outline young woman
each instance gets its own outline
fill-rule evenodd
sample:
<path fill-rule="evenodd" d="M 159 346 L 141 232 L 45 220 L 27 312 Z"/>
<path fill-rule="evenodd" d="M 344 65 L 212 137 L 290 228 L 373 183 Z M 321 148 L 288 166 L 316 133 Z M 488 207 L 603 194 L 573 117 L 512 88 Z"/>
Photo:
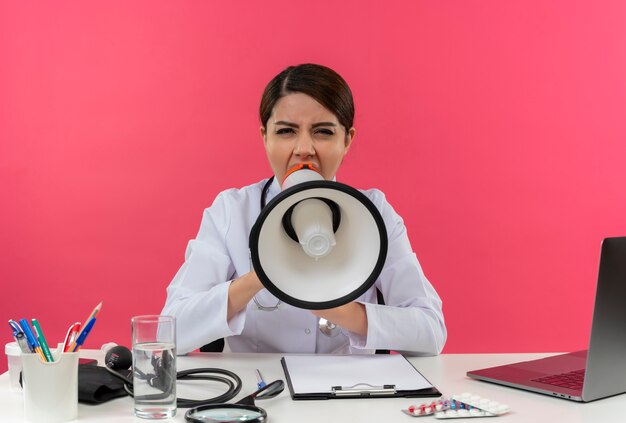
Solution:
<path fill-rule="evenodd" d="M 403 222 L 386 200 L 383 193 L 375 189 L 360 191 L 372 201 L 382 215 L 388 235 L 388 252 L 384 267 L 374 286 L 354 301 L 332 309 L 309 311 L 283 303 L 266 290 L 250 265 L 248 237 L 262 207 L 281 191 L 280 183 L 289 168 L 302 163 L 312 163 L 326 180 L 333 180 L 355 137 L 353 98 L 349 87 L 341 76 L 327 67 L 311 64 L 288 67 L 269 82 L 263 94 L 260 107 L 260 133 L 274 177 L 239 189 L 230 189 L 219 194 L 211 207 L 205 210 L 198 236 L 188 244 L 184 263 L 167 290 L 168 296 L 162 314 L 175 316 L 177 320 L 177 352 L 184 354 L 220 338 L 225 338 L 232 352 L 339 353 L 372 353 L 377 349 L 390 349 L 409 354 L 439 354 L 447 337 L 439 296 L 426 278 L 412 249 Z M 317 328 L 320 317 L 338 325 L 339 330 L 324 334 Z M 377 303 L 377 288 L 382 294 L 385 305 Z"/>

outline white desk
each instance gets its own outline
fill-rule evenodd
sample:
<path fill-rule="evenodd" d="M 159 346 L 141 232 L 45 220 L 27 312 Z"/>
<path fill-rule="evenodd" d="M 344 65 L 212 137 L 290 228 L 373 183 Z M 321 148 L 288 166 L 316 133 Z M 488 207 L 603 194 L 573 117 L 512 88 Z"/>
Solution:
<path fill-rule="evenodd" d="M 626 394 L 584 404 L 473 380 L 466 377 L 466 371 L 524 360 L 540 358 L 548 354 L 447 354 L 436 357 L 410 358 L 414 366 L 445 395 L 469 392 L 510 405 L 512 411 L 507 415 L 486 419 L 490 422 L 523 422 L 527 423 L 554 422 L 572 423 L 583 422 L 626 422 Z M 314 401 L 292 401 L 287 388 L 277 398 L 257 402 L 268 412 L 269 423 L 330 423 L 342 421 L 389 423 L 420 423 L 444 421 L 428 417 L 413 418 L 400 412 L 409 405 L 425 401 L 418 398 L 408 399 L 404 398 L 346 399 Z M 266 381 L 285 378 L 279 361 L 282 354 L 230 354 L 199 353 L 184 357 L 178 357 L 178 370 L 200 367 L 226 368 L 235 372 L 243 379 L 243 388 L 237 399 L 256 390 L 255 368 L 260 369 Z M 78 422 L 147 422 L 133 416 L 132 398 L 125 397 L 97 406 L 79 404 Z M 8 374 L 0 375 L 0 422 L 24 422 L 22 394 L 10 390 Z M 179 396 L 199 399 L 214 396 L 223 390 L 223 385 L 217 385 L 215 391 L 201 392 L 198 386 L 206 388 L 208 381 L 203 384 L 190 387 L 179 383 Z M 82 356 L 102 360 L 101 352 L 84 350 L 80 352 Z M 167 421 L 184 422 L 185 409 L 179 409 L 176 418 Z M 476 421 L 464 419 L 453 421 L 466 422 Z"/>

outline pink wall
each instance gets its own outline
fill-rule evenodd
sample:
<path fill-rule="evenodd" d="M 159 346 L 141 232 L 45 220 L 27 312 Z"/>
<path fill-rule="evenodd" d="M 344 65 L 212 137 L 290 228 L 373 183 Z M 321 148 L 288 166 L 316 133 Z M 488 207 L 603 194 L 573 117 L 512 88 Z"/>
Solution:
<path fill-rule="evenodd" d="M 311 61 L 332 66 L 351 83 L 357 103 L 357 138 L 338 178 L 357 187 L 379 187 L 404 217 L 415 250 L 427 274 L 443 298 L 449 334 L 445 352 L 559 351 L 585 347 L 590 324 L 600 241 L 604 236 L 626 235 L 626 141 L 626 3 L 619 1 L 478 1 L 314 2 L 301 7 L 290 1 L 243 2 L 171 1 L 45 2 L 0 0 L 0 319 L 38 317 L 51 341 L 61 340 L 70 321 L 84 320 L 94 305 L 104 300 L 101 318 L 86 346 L 94 348 L 109 340 L 128 344 L 130 316 L 161 311 L 167 285 L 182 262 L 187 241 L 196 235 L 202 211 L 220 190 L 256 181 L 270 174 L 258 133 L 257 106 L 265 82 L 287 65 Z M 11 340 L 8 325 L 0 333 L 1 345 Z"/>

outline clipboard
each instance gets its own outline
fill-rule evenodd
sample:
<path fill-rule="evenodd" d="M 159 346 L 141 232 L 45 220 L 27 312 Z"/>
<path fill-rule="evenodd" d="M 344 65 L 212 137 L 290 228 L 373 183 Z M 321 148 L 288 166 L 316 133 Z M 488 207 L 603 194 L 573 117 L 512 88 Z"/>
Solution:
<path fill-rule="evenodd" d="M 442 394 L 402 355 L 398 354 L 388 355 L 303 355 L 285 356 L 281 358 L 281 364 L 283 368 L 291 396 L 293 400 L 313 400 L 350 398 L 429 397 L 438 397 Z"/>

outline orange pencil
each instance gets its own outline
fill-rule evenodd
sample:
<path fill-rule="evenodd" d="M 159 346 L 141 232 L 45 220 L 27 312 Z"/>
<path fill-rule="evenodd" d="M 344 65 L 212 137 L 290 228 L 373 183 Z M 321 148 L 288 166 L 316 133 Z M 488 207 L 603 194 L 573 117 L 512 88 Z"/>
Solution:
<path fill-rule="evenodd" d="M 92 318 L 96 318 L 100 311 L 103 303 L 102 300 L 94 309 L 83 325 L 83 328 Z"/>
<path fill-rule="evenodd" d="M 89 321 L 96 318 L 99 313 L 101 309 L 102 305 L 102 300 L 93 310 L 85 322 L 81 327 L 81 331 L 75 338 L 71 345 L 68 349 L 69 351 L 73 351 L 76 346 L 76 344 L 75 340 L 79 338 L 82 333 L 88 325 Z"/>

